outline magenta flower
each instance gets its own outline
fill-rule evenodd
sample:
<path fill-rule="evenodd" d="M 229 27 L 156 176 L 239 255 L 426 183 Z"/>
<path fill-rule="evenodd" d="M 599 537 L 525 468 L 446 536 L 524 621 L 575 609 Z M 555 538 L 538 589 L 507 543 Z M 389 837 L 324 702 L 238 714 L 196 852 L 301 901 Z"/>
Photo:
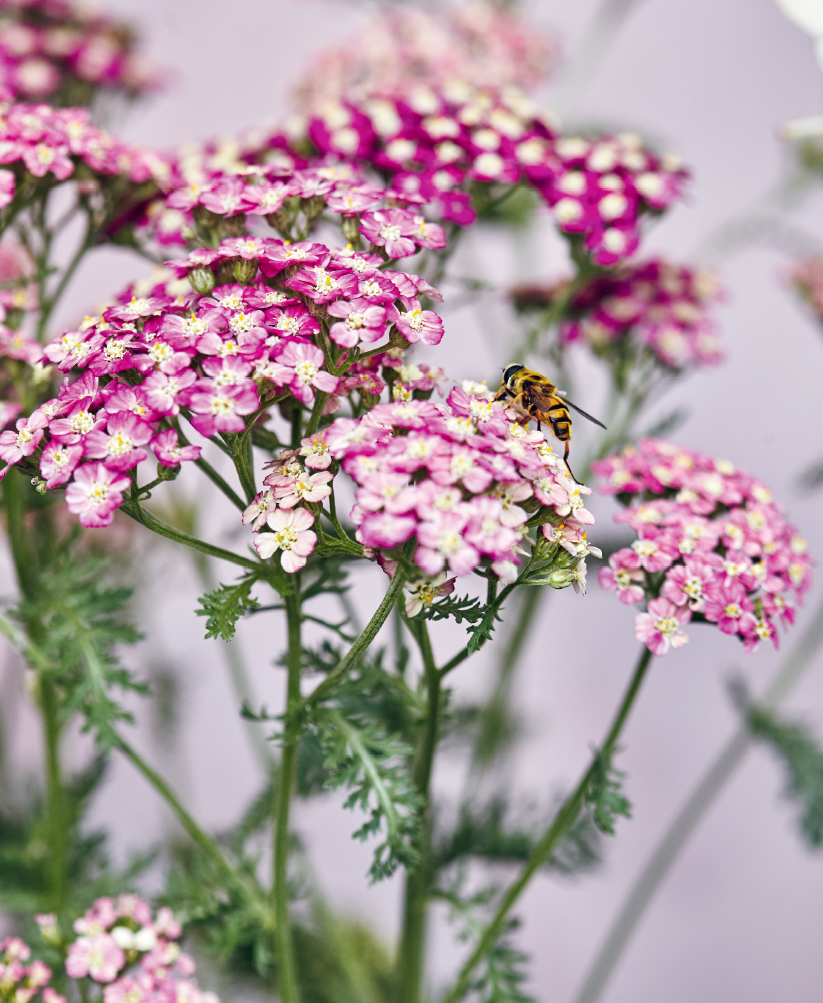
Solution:
<path fill-rule="evenodd" d="M 254 540 L 254 546 L 261 558 L 268 559 L 278 550 L 281 554 L 281 565 L 286 572 L 295 573 L 305 566 L 308 557 L 314 549 L 317 537 L 312 528 L 314 519 L 309 511 L 303 507 L 287 511 L 277 510 L 269 514 L 266 521 L 272 532 L 259 534 Z"/>
<path fill-rule="evenodd" d="M 320 349 L 305 341 L 295 339 L 287 342 L 277 354 L 276 360 L 283 369 L 282 377 L 277 381 L 289 386 L 291 393 L 305 404 L 310 405 L 314 403 L 314 389 L 327 393 L 334 393 L 340 380 L 323 369 L 324 357 Z"/>
<path fill-rule="evenodd" d="M 15 177 L 13 172 L 4 169 L 0 171 L 0 208 L 4 208 L 12 202 L 15 191 Z"/>
<path fill-rule="evenodd" d="M 83 456 L 84 451 L 82 445 L 73 445 L 67 446 L 53 439 L 44 449 L 40 459 L 40 471 L 44 478 L 48 490 L 66 483 L 69 479 Z"/>
<path fill-rule="evenodd" d="M 297 292 L 301 293 L 316 303 L 326 303 L 341 297 L 350 297 L 355 295 L 358 287 L 358 278 L 350 272 L 339 269 L 329 269 L 319 266 L 302 269 L 286 281 L 286 285 Z"/>
<path fill-rule="evenodd" d="M 753 614 L 754 605 L 748 596 L 745 587 L 739 582 L 733 582 L 728 585 L 719 586 L 705 602 L 703 612 L 708 621 L 717 623 L 719 629 L 726 634 L 740 634 L 747 635 L 753 633 L 756 626 L 756 618 Z"/>
<path fill-rule="evenodd" d="M 609 566 L 600 569 L 598 579 L 601 587 L 611 591 L 616 591 L 618 599 L 625 604 L 633 604 L 642 601 L 645 597 L 645 590 L 641 584 L 644 579 L 643 573 L 640 569 L 640 558 L 631 548 L 622 548 L 609 558 Z"/>
<path fill-rule="evenodd" d="M 131 469 L 148 457 L 147 451 L 142 447 L 151 441 L 153 434 L 151 427 L 131 412 L 123 411 L 111 415 L 108 419 L 105 433 L 100 427 L 93 430 L 85 438 L 85 455 L 93 459 L 102 459 L 110 469 L 120 471 L 125 471 Z"/>
<path fill-rule="evenodd" d="M 246 426 L 242 416 L 254 413 L 259 408 L 259 397 L 253 385 L 233 386 L 219 386 L 211 380 L 200 380 L 193 389 L 190 398 L 190 405 L 192 412 L 191 423 L 201 434 L 208 438 L 219 432 L 243 432 Z"/>
<path fill-rule="evenodd" d="M 408 311 L 397 315 L 395 322 L 398 331 L 411 343 L 421 342 L 428 345 L 438 345 L 442 339 L 444 330 L 442 322 L 438 315 L 432 311 L 422 309 L 417 303 Z"/>
<path fill-rule="evenodd" d="M 66 501 L 69 511 L 78 515 L 81 526 L 92 528 L 100 528 L 110 525 L 113 520 L 113 512 L 123 501 L 123 493 L 130 485 L 130 478 L 100 463 L 89 463 L 81 466 L 75 470 L 73 480 L 66 489 Z"/>
<path fill-rule="evenodd" d="M 679 628 L 691 619 L 691 611 L 685 606 L 676 606 L 664 597 L 649 600 L 648 612 L 637 614 L 635 622 L 635 636 L 642 642 L 656 655 L 663 655 L 667 653 L 670 645 L 675 648 L 680 648 L 688 642 L 688 635 Z"/>
<path fill-rule="evenodd" d="M 67 975 L 76 979 L 89 976 L 97 982 L 106 983 L 113 982 L 125 964 L 125 956 L 111 935 L 102 933 L 91 936 L 83 936 L 70 945 L 65 965 Z"/>
<path fill-rule="evenodd" d="M 34 453 L 43 437 L 48 421 L 47 416 L 39 410 L 32 413 L 31 417 L 19 419 L 16 423 L 16 431 L 8 430 L 0 433 L 0 459 L 5 460 L 7 465 L 0 473 L 0 480 L 7 473 L 10 468 L 24 458 Z"/>
<path fill-rule="evenodd" d="M 386 329 L 386 309 L 362 298 L 356 298 L 352 300 L 336 300 L 328 306 L 328 315 L 342 319 L 330 327 L 330 336 L 336 344 L 346 347 L 351 347 L 362 341 L 368 344 L 378 341 L 384 336 Z"/>
<path fill-rule="evenodd" d="M 311 437 L 302 439 L 300 453 L 304 458 L 304 463 L 307 468 L 317 470 L 325 470 L 330 466 L 332 458 L 328 446 L 325 441 L 325 429 Z"/>
<path fill-rule="evenodd" d="M 662 587 L 662 594 L 672 602 L 679 606 L 687 603 L 692 611 L 703 611 L 708 595 L 714 590 L 718 577 L 718 565 L 722 563 L 715 554 L 708 554 L 704 560 L 698 557 L 686 559 L 684 564 L 671 568 Z"/>
<path fill-rule="evenodd" d="M 197 378 L 196 373 L 187 366 L 175 372 L 170 373 L 157 370 L 150 373 L 146 378 L 142 386 L 144 392 L 147 405 L 160 415 L 179 415 L 180 408 L 188 403 L 190 389 L 194 384 Z"/>
<path fill-rule="evenodd" d="M 412 236 L 419 228 L 413 214 L 401 209 L 388 209 L 374 212 L 364 213 L 361 219 L 359 230 L 373 245 L 384 247 L 389 258 L 400 258 L 416 253 L 416 246 Z"/>
<path fill-rule="evenodd" d="M 177 432 L 173 429 L 166 429 L 157 434 L 152 441 L 151 446 L 159 462 L 165 466 L 171 467 L 178 466 L 181 462 L 197 460 L 202 452 L 201 447 L 192 445 L 180 446 Z"/>

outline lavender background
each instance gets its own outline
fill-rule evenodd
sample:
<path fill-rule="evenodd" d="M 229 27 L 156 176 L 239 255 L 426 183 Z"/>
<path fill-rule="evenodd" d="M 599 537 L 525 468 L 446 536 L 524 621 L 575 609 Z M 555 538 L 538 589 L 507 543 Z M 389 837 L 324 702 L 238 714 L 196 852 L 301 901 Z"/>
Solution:
<path fill-rule="evenodd" d="M 687 200 L 650 234 L 645 248 L 689 260 L 700 243 L 705 256 L 721 257 L 705 238 L 720 222 L 758 206 L 777 180 L 784 155 L 775 130 L 784 120 L 819 113 L 822 79 L 808 39 L 782 16 L 772 0 L 645 0 L 622 29 L 568 120 L 636 128 L 680 152 L 696 174 Z M 753 752 L 664 883 L 603 998 L 610 1003 L 690 1003 L 699 999 L 805 1003 L 819 999 L 823 965 L 823 855 L 810 855 L 797 838 L 793 812 L 779 796 L 783 776 L 767 752 Z M 716 631 L 695 627 L 687 648 L 657 662 L 627 730 L 619 765 L 626 770 L 635 814 L 608 843 L 605 867 L 572 883 L 541 875 L 521 902 L 522 947 L 533 956 L 534 991 L 540 1000 L 570 1001 L 628 888 L 671 818 L 736 725 L 724 681 L 738 667 L 759 691 L 780 662 L 765 649 L 752 656 Z M 796 474 L 823 454 L 823 342 L 820 332 L 780 281 L 787 257 L 759 243 L 719 262 L 729 298 L 719 312 L 727 363 L 676 388 L 660 411 L 687 404 L 692 415 L 676 436 L 682 443 L 732 460 L 772 485 L 818 556 L 823 552 L 822 497 L 799 494 Z M 283 117 L 289 88 L 318 47 L 352 36 L 373 8 L 365 3 L 269 0 L 110 0 L 108 7 L 142 25 L 150 57 L 173 68 L 176 77 L 167 93 L 132 113 L 123 132 L 134 141 L 166 145 Z M 157 678 L 173 665 L 180 687 L 178 733 L 172 743 L 144 705 L 137 742 L 176 784 L 199 821 L 210 827 L 227 826 L 246 805 L 261 777 L 235 703 L 218 643 L 202 641 L 203 623 L 191 611 L 200 588 L 186 555 L 136 536 L 134 546 L 153 549 L 152 560 L 135 568 L 141 595 L 138 620 L 150 638 L 128 659 Z M 636 656 L 632 613 L 594 585 L 585 599 L 569 591 L 551 596 L 524 656 L 515 698 L 528 732 L 505 771 L 512 790 L 546 804 L 557 791 L 573 783 L 605 726 Z M 397 878 L 369 890 L 364 880 L 369 850 L 347 839 L 355 821 L 330 797 L 295 809 L 319 882 L 339 909 L 361 915 L 388 935 L 397 930 L 401 884 Z M 436 359 L 454 378 L 489 378 L 507 357 L 513 320 L 492 296 L 479 305 L 446 315 L 447 335 Z M 93 822 L 110 827 L 118 859 L 174 830 L 165 808 L 128 764 L 117 761 L 93 810 Z M 455 264 L 457 274 L 483 274 L 498 283 L 563 274 L 563 249 L 544 219 L 519 250 L 500 233 L 476 234 Z M 256 699 L 279 708 L 284 679 L 271 662 L 283 645 L 284 626 L 278 619 L 243 624 L 238 641 L 253 671 Z M 20 772 L 39 770 L 40 740 L 36 719 L 26 704 L 21 666 L 9 655 L 3 670 L 4 717 Z M 85 263 L 60 320 L 69 322 L 136 276 L 133 258 L 109 249 Z M 525 7 L 533 22 L 555 30 L 571 55 L 597 5 L 591 1 L 534 0 Z M 786 704 L 823 733 L 823 656 Z M 444 985 L 461 952 L 438 914 L 430 937 L 433 986 Z M 487 649 L 455 674 L 454 685 L 464 699 L 485 693 L 492 664 Z M 208 492 L 202 499 L 202 524 L 218 520 L 239 547 L 244 541 L 230 514 Z M 369 570 L 357 578 L 356 603 L 367 616 L 382 589 L 379 573 Z M 823 234 L 820 197 L 813 193 L 790 217 L 810 231 Z M 581 366 L 584 407 L 597 413 L 605 389 L 597 371 Z M 460 644 L 461 628 L 437 625 L 436 648 L 446 656 Z M 447 762 L 434 779 L 438 793 L 457 790 L 461 771 Z M 88 743 L 73 736 L 70 753 L 78 764 L 88 755 Z M 818 585 L 800 619 L 801 628 L 821 598 Z M 611 508 L 597 507 L 599 523 L 607 530 Z"/>

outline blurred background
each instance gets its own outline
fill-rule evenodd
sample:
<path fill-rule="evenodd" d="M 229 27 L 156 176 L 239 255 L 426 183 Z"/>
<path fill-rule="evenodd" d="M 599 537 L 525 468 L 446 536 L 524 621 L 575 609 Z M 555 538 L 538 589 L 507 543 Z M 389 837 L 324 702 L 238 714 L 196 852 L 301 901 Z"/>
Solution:
<path fill-rule="evenodd" d="M 811 39 L 784 16 L 773 0 L 624 0 L 607 4 L 616 30 L 593 39 L 588 31 L 599 5 L 591 0 L 522 3 L 523 17 L 558 40 L 554 79 L 538 93 L 538 104 L 574 126 L 635 130 L 679 154 L 694 173 L 688 196 L 648 233 L 643 251 L 716 266 L 727 294 L 716 314 L 726 362 L 677 386 L 660 409 L 688 408 L 689 417 L 672 437 L 685 445 L 721 457 L 759 476 L 785 505 L 815 556 L 823 553 L 823 495 L 802 491 L 799 475 L 823 454 L 823 335 L 785 281 L 793 256 L 809 250 L 797 230 L 823 240 L 823 190 L 780 187 L 788 155 L 778 133 L 785 122 L 822 113 L 823 81 Z M 767 751 L 751 752 L 664 881 L 602 998 L 610 1003 L 691 1003 L 699 999 L 813 1002 L 823 982 L 823 855 L 813 855 L 797 837 L 793 810 L 779 797 L 784 775 Z M 680 805 L 737 725 L 725 683 L 739 671 L 758 693 L 776 669 L 780 656 L 763 647 L 751 657 L 714 631 L 697 628 L 686 648 L 657 662 L 629 726 L 618 765 L 626 771 L 634 815 L 606 845 L 603 867 L 570 881 L 544 874 L 535 880 L 517 912 L 524 922 L 517 943 L 533 957 L 531 989 L 541 1001 L 571 1001 L 628 889 Z M 148 57 L 172 70 L 166 91 L 131 113 L 120 133 L 136 142 L 162 147 L 286 118 L 290 90 L 320 48 L 355 36 L 376 7 L 368 2 L 254 0 L 109 0 L 107 9 L 139 26 Z M 164 699 L 140 705 L 137 744 L 174 781 L 201 824 L 217 830 L 232 823 L 261 785 L 260 734 L 230 709 L 236 704 L 220 642 L 203 640 L 203 622 L 191 612 L 204 584 L 186 555 L 148 540 L 124 524 L 122 544 L 132 549 L 139 596 L 137 622 L 149 639 L 128 655 Z M 621 691 L 636 653 L 632 613 L 592 583 L 585 598 L 566 590 L 543 604 L 517 679 L 514 702 L 525 733 L 502 769 L 515 796 L 545 806 L 575 780 Z M 461 248 L 452 273 L 484 279 L 491 287 L 444 313 L 447 333 L 435 359 L 453 379 L 494 379 L 516 340 L 517 325 L 504 293 L 515 282 L 564 278 L 566 246 L 539 212 L 531 229 L 517 236 L 478 226 Z M 370 850 L 349 839 L 352 819 L 340 811 L 340 797 L 330 795 L 294 809 L 312 866 L 333 905 L 393 937 L 399 926 L 401 877 L 369 889 L 364 878 Z M 91 823 L 109 829 L 118 861 L 173 834 L 173 822 L 153 793 L 125 761 L 116 760 L 93 807 Z M 6 653 L 2 669 L 3 715 L 11 760 L 22 771 L 37 772 L 41 744 L 19 660 Z M 57 321 L 70 324 L 134 278 L 134 259 L 108 248 L 87 260 Z M 235 641 L 251 670 L 254 701 L 278 710 L 283 671 L 272 663 L 283 644 L 280 629 L 252 619 L 241 624 Z M 823 735 L 823 654 L 785 705 Z M 462 951 L 440 915 L 430 930 L 433 985 L 444 985 Z M 492 645 L 456 673 L 453 685 L 464 699 L 487 693 Z M 576 399 L 595 415 L 604 402 L 605 382 L 594 364 L 579 363 Z M 383 586 L 377 571 L 366 571 L 353 591 L 354 604 L 367 616 Z M 198 497 L 201 521 L 221 520 L 240 539 L 219 498 Z M 460 643 L 461 627 L 437 624 L 434 644 L 446 654 Z M 445 797 L 462 779 L 446 759 L 434 782 Z M 609 532 L 612 504 L 599 500 L 593 538 Z M 79 764 L 90 755 L 87 741 L 76 735 L 70 752 Z M 820 583 L 807 600 L 806 613 L 819 603 Z"/>

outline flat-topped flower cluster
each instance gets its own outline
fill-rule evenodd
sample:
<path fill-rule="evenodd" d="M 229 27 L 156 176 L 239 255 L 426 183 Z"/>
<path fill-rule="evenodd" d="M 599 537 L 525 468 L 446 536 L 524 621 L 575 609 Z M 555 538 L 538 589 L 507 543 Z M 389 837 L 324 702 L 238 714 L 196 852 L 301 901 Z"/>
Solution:
<path fill-rule="evenodd" d="M 606 135 L 594 139 L 557 135 L 552 125 L 536 114 L 525 94 L 513 88 L 475 88 L 460 82 L 440 89 L 419 88 L 401 98 L 376 95 L 357 104 L 350 100 L 331 105 L 307 120 L 304 131 L 320 154 L 371 165 L 389 179 L 390 188 L 406 199 L 435 205 L 443 219 L 467 226 L 476 218 L 469 189 L 471 182 L 500 182 L 509 185 L 528 180 L 550 206 L 555 223 L 563 234 L 580 241 L 598 264 L 610 265 L 632 254 L 638 245 L 641 215 L 662 213 L 681 193 L 687 174 L 673 155 L 658 156 L 645 147 L 636 134 Z"/>
<path fill-rule="evenodd" d="M 0 103 L 0 163 L 6 167 L 0 170 L 0 209 L 10 204 L 23 181 L 43 178 L 50 173 L 60 182 L 75 174 L 78 165 L 83 164 L 87 169 L 78 176 L 89 182 L 89 172 L 99 177 L 124 176 L 136 183 L 152 180 L 160 181 L 168 177 L 168 164 L 158 155 L 147 149 L 136 147 L 113 138 L 104 130 L 91 123 L 88 110 L 84 108 L 55 108 L 46 104 Z M 24 190 L 25 198 L 32 193 Z"/>
<path fill-rule="evenodd" d="M 555 40 L 519 19 L 513 11 L 499 4 L 477 0 L 455 9 L 432 11 L 400 6 L 379 11 L 359 30 L 357 38 L 321 50 L 296 90 L 297 105 L 303 113 L 320 112 L 328 103 L 338 103 L 347 96 L 362 99 L 377 94 L 402 97 L 418 86 L 443 86 L 459 80 L 478 86 L 505 86 L 532 87 L 546 77 L 556 50 Z"/>
<path fill-rule="evenodd" d="M 0 20 L 0 83 L 21 99 L 48 98 L 54 104 L 63 105 L 89 102 L 97 89 L 116 90 L 133 97 L 158 85 L 159 75 L 136 51 L 134 33 L 130 27 L 100 13 L 95 14 L 67 0 L 14 0 L 3 4 Z"/>
<path fill-rule="evenodd" d="M 336 419 L 325 435 L 326 449 L 358 485 L 352 516 L 359 543 L 390 558 L 395 550 L 414 538 L 416 542 L 413 561 L 425 576 L 463 575 L 486 565 L 504 582 L 515 578 L 529 524 L 542 525 L 545 536 L 582 560 L 589 551 L 584 527 L 595 520 L 583 505 L 589 489 L 576 483 L 541 434 L 514 422 L 477 384 L 454 388 L 445 405 L 417 399 L 376 405 L 362 420 Z"/>
<path fill-rule="evenodd" d="M 0 940 L 0 1002 L 5 1003 L 42 1003 L 65 1003 L 65 998 L 48 984 L 52 976 L 52 970 L 41 961 L 35 960 L 27 964 L 31 956 L 31 949 L 24 941 L 15 936 Z"/>
<path fill-rule="evenodd" d="M 600 585 L 615 592 L 622 603 L 633 604 L 648 599 L 648 611 L 636 617 L 636 635 L 656 654 L 665 654 L 670 646 L 680 647 L 689 639 L 682 627 L 692 619 L 715 623 L 722 632 L 739 637 L 747 651 L 754 651 L 762 640 L 769 639 L 778 646 L 776 622 L 793 623 L 796 607 L 811 584 L 811 563 L 804 540 L 786 519 L 766 486 L 731 464 L 661 440 L 648 439 L 592 465 L 602 480 L 600 491 L 617 497 L 626 507 L 614 520 L 629 525 L 639 536 L 630 548 L 619 549 L 600 573 Z"/>
<path fill-rule="evenodd" d="M 115 899 L 106 897 L 97 899 L 86 913 L 74 922 L 73 928 L 78 937 L 66 943 L 55 916 L 47 913 L 36 917 L 44 942 L 65 954 L 65 973 L 73 980 L 87 980 L 104 985 L 102 1003 L 220 1003 L 215 993 L 202 991 L 192 977 L 196 968 L 194 960 L 182 950 L 178 942 L 182 932 L 181 926 L 170 909 L 163 907 L 154 914 L 147 902 L 133 894 L 122 894 Z M 80 983 L 80 998 L 88 999 L 88 984 Z M 44 991 L 44 1003 L 57 1003 L 62 997 L 47 998 Z"/>
<path fill-rule="evenodd" d="M 203 437 L 246 431 L 246 418 L 289 396 L 312 408 L 319 393 L 325 410 L 339 408 L 339 398 L 356 390 L 372 396 L 384 388 L 373 365 L 397 366 L 408 343 L 438 344 L 444 331 L 438 315 L 422 308 L 418 295 L 439 298 L 435 290 L 414 275 L 385 268 L 388 253 L 411 253 L 417 245 L 395 209 L 364 215 L 360 228 L 374 240 L 372 253 L 361 254 L 312 242 L 293 243 L 247 236 L 227 239 L 217 248 L 196 250 L 174 266 L 189 282 L 174 296 L 168 285 L 158 285 L 146 296 L 123 295 L 118 303 L 45 347 L 45 357 L 61 371 L 81 376 L 0 436 L 0 456 L 7 464 L 0 477 L 21 460 L 36 466 L 43 490 L 67 485 L 67 505 L 86 527 L 108 526 L 132 481 L 129 473 L 152 451 L 166 469 L 199 457 L 200 447 L 188 444 L 178 423 L 181 413 Z M 399 348 L 358 364 L 349 350 L 378 343 L 392 332 Z M 418 371 L 417 380 L 431 385 L 430 374 Z M 244 280 L 217 284 L 219 276 Z"/>
<path fill-rule="evenodd" d="M 520 310 L 549 306 L 559 298 L 568 298 L 564 319 L 559 326 L 559 337 L 562 344 L 585 344 L 604 359 L 623 359 L 627 353 L 648 349 L 660 365 L 677 372 L 719 362 L 722 358 L 714 323 L 708 310 L 721 298 L 720 286 L 713 273 L 659 259 L 633 263 L 622 263 L 606 274 L 598 274 L 588 282 L 571 290 L 569 281 L 550 287 L 524 287 L 514 290 L 513 300 Z"/>

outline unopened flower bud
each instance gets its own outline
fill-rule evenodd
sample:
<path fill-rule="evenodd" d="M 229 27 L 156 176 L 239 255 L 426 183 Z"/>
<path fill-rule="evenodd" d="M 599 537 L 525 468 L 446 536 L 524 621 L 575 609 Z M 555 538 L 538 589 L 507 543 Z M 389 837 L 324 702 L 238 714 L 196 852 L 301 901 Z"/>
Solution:
<path fill-rule="evenodd" d="M 209 294 L 215 286 L 215 278 L 211 269 L 207 266 L 198 266 L 189 271 L 188 278 L 193 290 L 197 293 L 203 295 Z"/>
<path fill-rule="evenodd" d="M 58 925 L 56 916 L 53 914 L 36 914 L 35 919 L 39 927 L 41 936 L 44 942 L 51 946 L 58 946 L 62 941 L 62 934 Z"/>
<path fill-rule="evenodd" d="M 258 269 L 258 259 L 249 259 L 237 258 L 234 262 L 233 269 L 234 277 L 238 283 L 245 285 L 250 285 L 255 279 Z"/>
<path fill-rule="evenodd" d="M 320 195 L 316 195 L 302 201 L 302 209 L 308 221 L 312 222 L 318 218 L 324 210 L 326 205 L 324 197 Z"/>
<path fill-rule="evenodd" d="M 404 350 L 410 347 L 410 343 L 395 326 L 393 327 L 390 333 L 389 340 L 391 347 Z"/>
<path fill-rule="evenodd" d="M 574 582 L 577 576 L 575 570 L 568 568 L 554 568 L 545 578 L 545 583 L 555 589 L 562 589 L 566 588 Z"/>
<path fill-rule="evenodd" d="M 31 483 L 39 494 L 45 495 L 47 491 L 47 487 L 45 482 L 40 477 L 36 476 L 31 479 Z"/>
<path fill-rule="evenodd" d="M 362 247 L 361 237 L 359 230 L 360 219 L 358 215 L 354 215 L 344 217 L 341 224 L 341 228 L 344 239 L 351 244 L 353 249 L 358 250 Z"/>
<path fill-rule="evenodd" d="M 157 467 L 157 477 L 165 481 L 173 480 L 177 478 L 181 470 L 181 466 L 179 464 L 176 466 L 167 466 L 158 462 Z"/>

